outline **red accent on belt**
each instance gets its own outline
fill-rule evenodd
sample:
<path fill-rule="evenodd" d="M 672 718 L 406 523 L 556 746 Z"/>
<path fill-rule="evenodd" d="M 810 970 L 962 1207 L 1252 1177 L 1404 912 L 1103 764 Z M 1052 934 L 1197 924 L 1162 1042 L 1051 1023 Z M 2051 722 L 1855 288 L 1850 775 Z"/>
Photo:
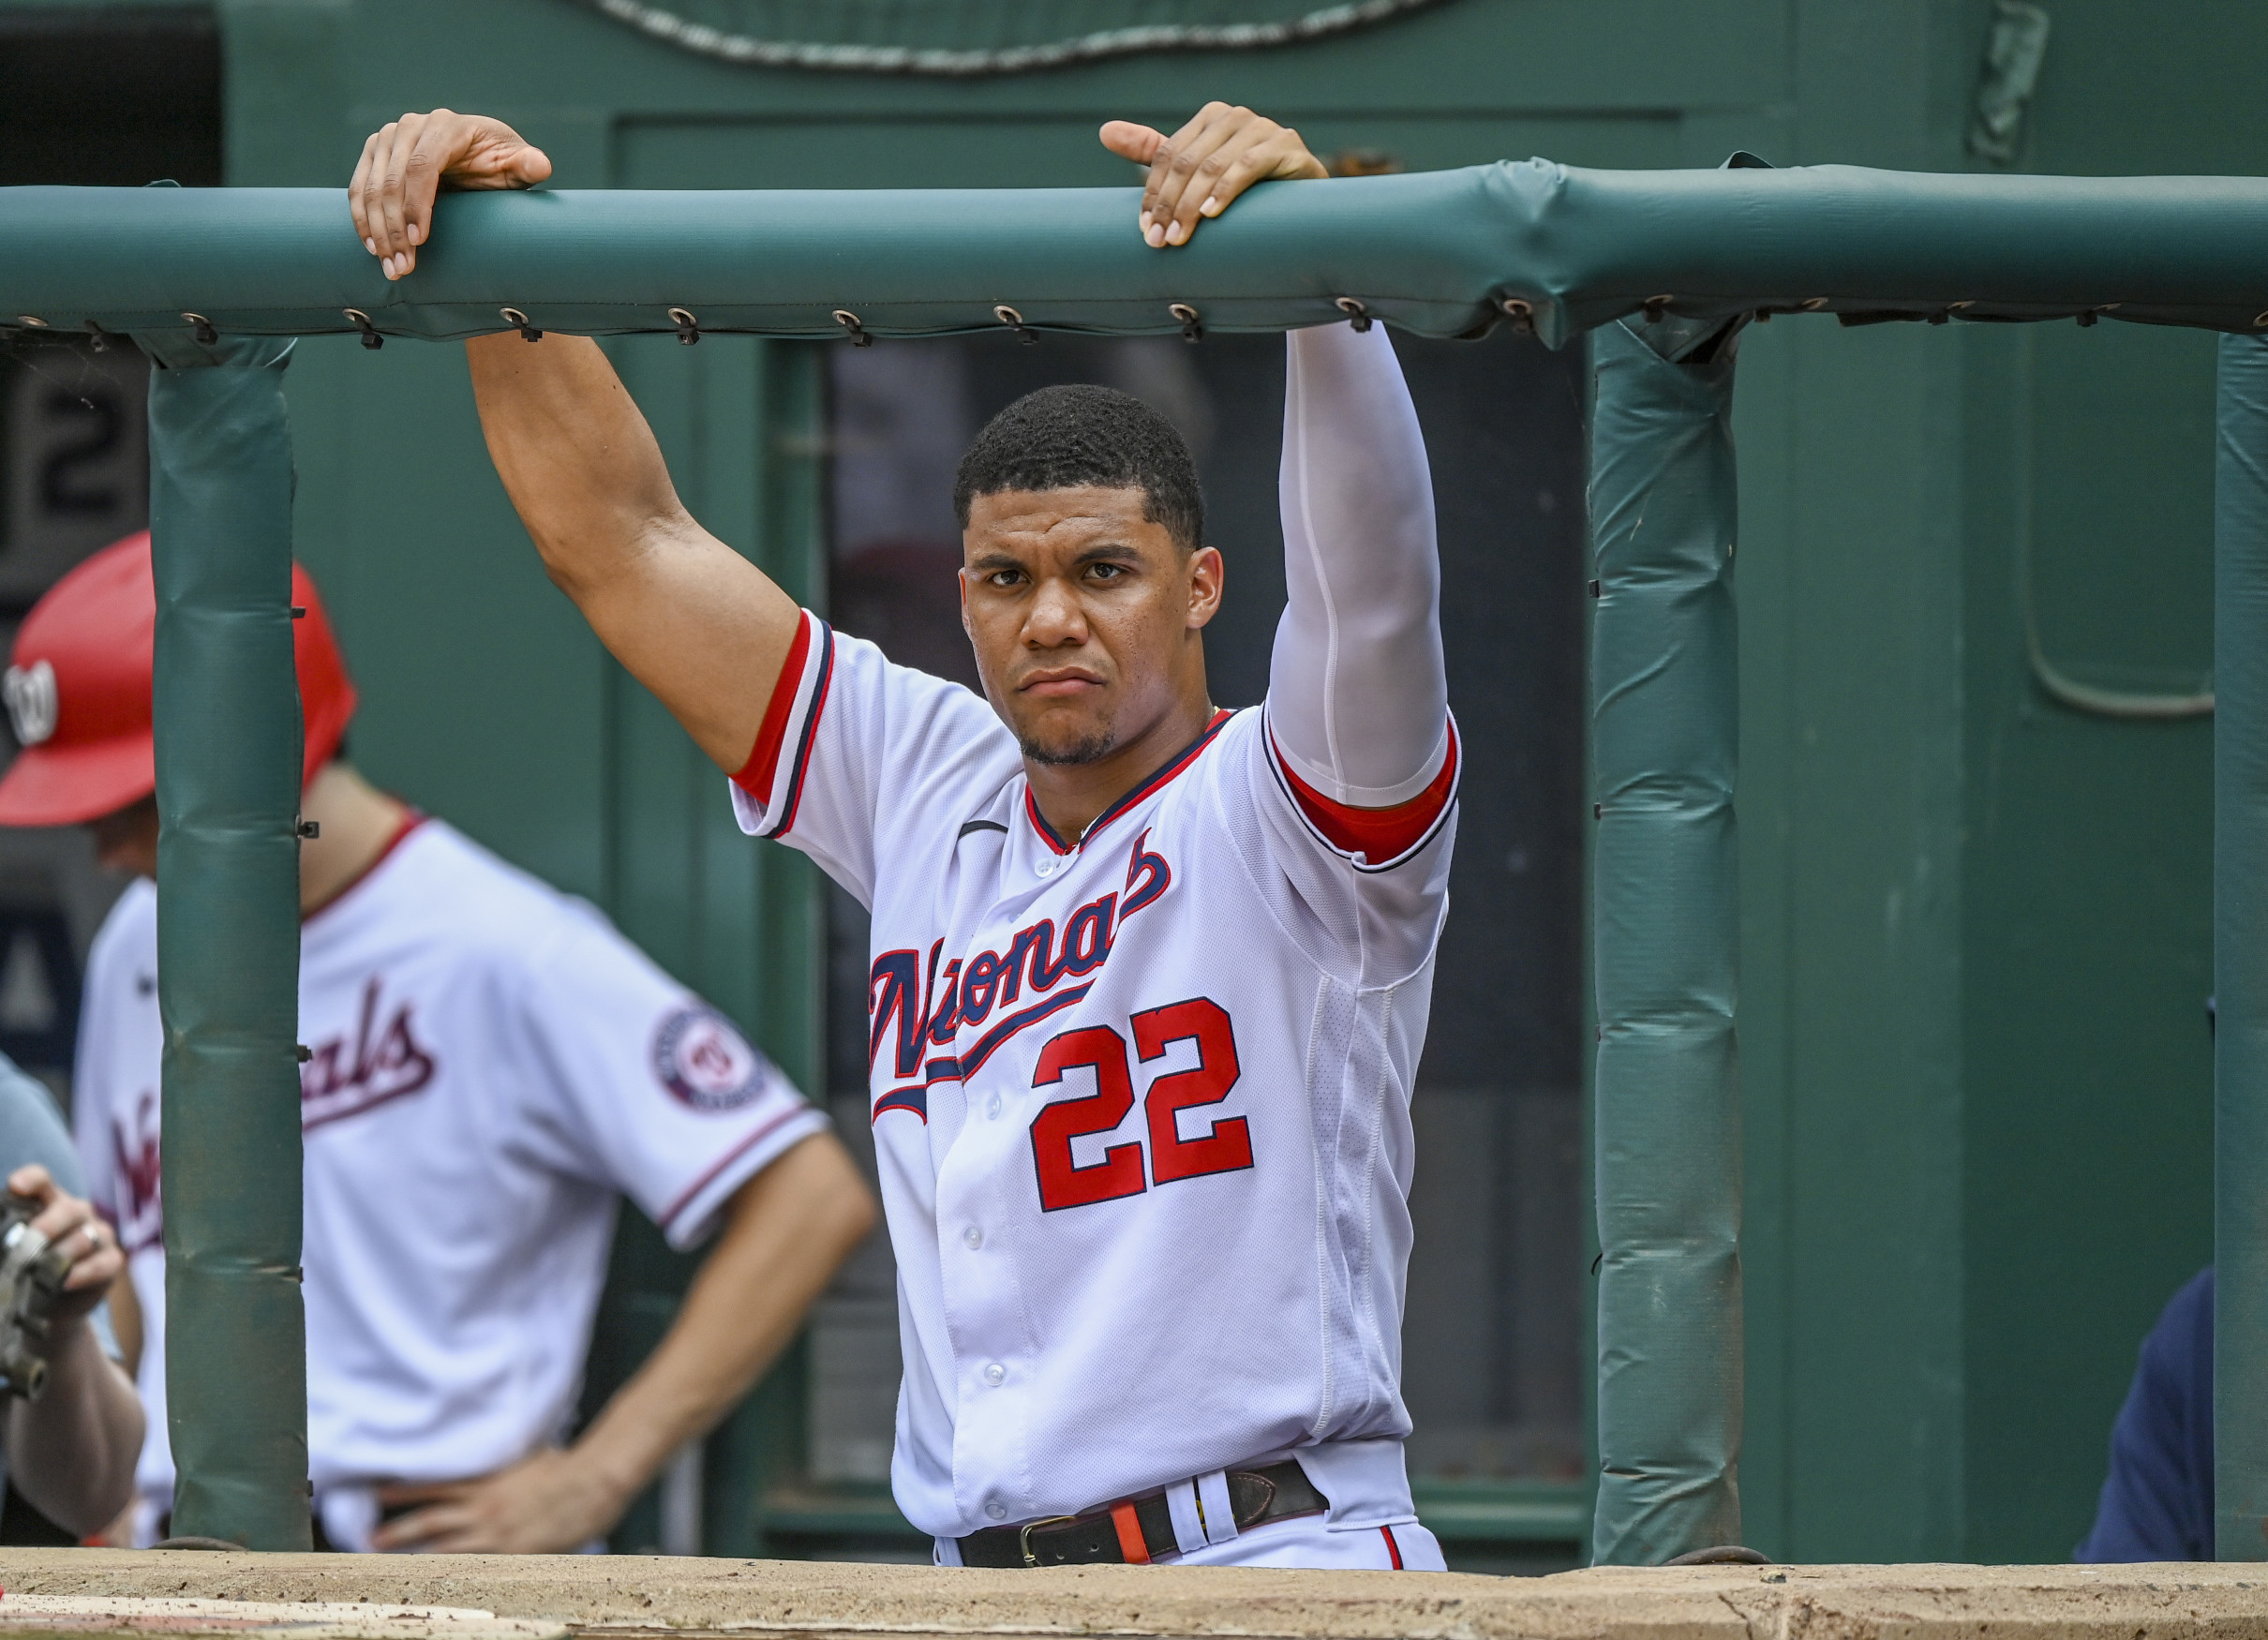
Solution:
<path fill-rule="evenodd" d="M 1110 1511 L 1120 1548 L 1127 1564 L 1149 1564 L 1151 1558 L 1144 1542 L 1141 1528 L 1131 1502 L 1122 1501 L 1111 1506 Z"/>

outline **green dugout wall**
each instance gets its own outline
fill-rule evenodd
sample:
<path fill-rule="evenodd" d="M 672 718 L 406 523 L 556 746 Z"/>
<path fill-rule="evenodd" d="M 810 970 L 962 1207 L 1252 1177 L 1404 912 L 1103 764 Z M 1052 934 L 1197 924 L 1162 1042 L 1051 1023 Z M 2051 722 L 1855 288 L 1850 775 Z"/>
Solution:
<path fill-rule="evenodd" d="M 2194 695 L 2210 667 L 2212 338 L 2120 326 L 1844 330 L 1809 320 L 1744 337 L 1736 429 L 1741 451 L 1743 1074 L 1747 1122 L 1747 1539 L 1798 1559 L 2060 1558 L 2085 1524 L 2134 1345 L 2167 1294 L 2210 1255 L 2210 720 L 2109 718 L 2063 705 L 2050 689 Z M 1369 35 L 1262 54 L 1142 58 L 1012 80 L 950 84 L 739 69 L 689 58 L 562 0 L 222 5 L 229 181 L 336 185 L 366 129 L 408 106 L 480 107 L 515 121 L 554 156 L 560 186 L 1005 186 L 1121 181 L 1090 131 L 1112 113 L 1165 121 L 1215 94 L 1282 112 L 1321 146 L 1385 146 L 1419 169 L 1535 153 L 1592 166 L 1708 165 L 1742 147 L 1774 160 L 1962 171 L 1991 11 L 1981 4 L 1455 0 Z M 670 966 L 755 1023 L 791 1066 L 811 1049 L 815 995 L 780 981 L 813 917 L 809 882 L 737 846 L 710 774 L 610 667 L 535 566 L 485 466 L 455 350 L 304 342 L 287 382 L 298 441 L 300 547 L 323 575 L 366 693 L 356 755 L 517 860 L 597 899 Z M 2177 10 L 2083 0 L 2060 5 L 2018 164 L 2067 172 L 2268 172 L 2268 130 L 2231 40 L 2249 16 L 2225 0 Z M 698 514 L 794 583 L 810 573 L 815 489 L 811 360 L 794 348 L 717 338 L 694 350 L 637 342 L 621 354 Z M 493 723 L 473 757 L 455 726 L 475 708 Z M 658 1313 L 631 1283 L 619 1336 Z"/>

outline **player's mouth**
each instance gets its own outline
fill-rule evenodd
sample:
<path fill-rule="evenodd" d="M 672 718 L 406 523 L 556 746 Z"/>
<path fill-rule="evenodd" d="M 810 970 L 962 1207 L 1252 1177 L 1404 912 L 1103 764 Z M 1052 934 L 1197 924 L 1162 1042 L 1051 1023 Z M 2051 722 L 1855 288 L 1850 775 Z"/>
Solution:
<path fill-rule="evenodd" d="M 1104 687 L 1104 680 L 1093 671 L 1078 667 L 1063 667 L 1037 670 L 1026 675 L 1016 686 L 1020 693 L 1046 698 L 1073 698 Z"/>

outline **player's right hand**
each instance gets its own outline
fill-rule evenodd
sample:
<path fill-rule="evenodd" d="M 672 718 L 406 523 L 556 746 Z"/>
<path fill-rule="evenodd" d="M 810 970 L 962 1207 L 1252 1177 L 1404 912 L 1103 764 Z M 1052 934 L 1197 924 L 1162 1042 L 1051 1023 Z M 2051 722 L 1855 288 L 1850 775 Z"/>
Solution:
<path fill-rule="evenodd" d="M 442 188 L 462 190 L 528 188 L 550 177 L 550 159 L 500 120 L 439 109 L 426 113 L 406 113 L 368 138 L 349 187 L 349 201 L 357 232 L 371 254 L 379 258 L 389 280 L 400 279 L 415 267 L 417 248 L 430 237 L 434 200 Z"/>
<path fill-rule="evenodd" d="M 100 1303 L 125 1267 L 125 1259 L 114 1234 L 88 1202 L 63 1190 L 41 1165 L 33 1164 L 16 1170 L 6 1181 L 8 1192 L 38 1204 L 31 1225 L 71 1260 L 55 1312 L 58 1319 L 74 1319 L 89 1313 Z"/>

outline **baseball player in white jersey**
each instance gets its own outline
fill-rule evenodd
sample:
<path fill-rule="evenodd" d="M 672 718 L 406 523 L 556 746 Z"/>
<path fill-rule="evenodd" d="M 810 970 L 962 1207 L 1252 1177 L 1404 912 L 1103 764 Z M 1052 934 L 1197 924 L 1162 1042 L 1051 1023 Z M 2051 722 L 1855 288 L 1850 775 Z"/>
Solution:
<path fill-rule="evenodd" d="M 321 832 L 304 850 L 300 997 L 309 1454 L 320 1547 L 572 1550 L 601 1535 L 680 1443 L 705 1431 L 748 1387 L 873 1218 L 869 1195 L 826 1121 L 724 1018 L 664 975 L 589 908 L 510 867 L 452 828 L 375 790 L 336 756 L 355 699 L 311 579 L 295 573 L 297 663 L 306 726 L 306 813 Z M 137 1474 L 139 1542 L 161 1537 L 174 1484 L 166 1418 L 154 773 L 149 729 L 153 593 L 146 534 L 105 549 L 60 581 L 22 627 L 6 693 L 24 751 L 0 784 L 0 824 L 93 824 L 105 863 L 139 872 L 97 935 L 85 982 L 73 1111 L 90 1194 L 127 1250 L 148 1432 Z M 724 1229 L 668 1338 L 580 1439 L 566 1446 L 620 1193 L 627 1193 L 683 1249 Z"/>
<path fill-rule="evenodd" d="M 962 599 L 987 697 L 891 663 L 873 646 L 832 632 L 684 514 L 647 427 L 592 342 L 505 335 L 469 344 L 490 452 L 548 568 L 610 647 L 728 772 L 742 826 L 807 852 L 872 910 L 871 1112 L 899 1279 L 903 1366 L 892 1483 L 944 1563 L 1007 1567 L 1105 1561 L 1440 1568 L 1440 1547 L 1415 1518 L 1404 1469 L 1398 1340 L 1410 1240 L 1410 1099 L 1446 897 L 1459 753 L 1446 703 L 1429 476 L 1413 410 L 1384 330 L 1335 325 L 1291 335 L 1281 490 L 1289 589 L 1265 707 L 1231 713 L 1210 705 L 1201 637 L 1224 588 L 1189 455 L 1169 425 L 1133 399 L 1097 388 L 1049 388 L 1002 411 L 963 457 L 955 498 L 964 525 Z M 529 186 L 549 163 L 497 122 L 446 113 L 408 116 L 371 138 L 351 194 L 359 229 L 395 278 L 412 271 L 439 175 L 470 186 Z M 1172 137 L 1114 121 L 1103 142 L 1151 168 L 1139 227 L 1153 246 L 1175 246 L 1253 181 L 1323 174 L 1293 132 L 1216 103 Z"/>

